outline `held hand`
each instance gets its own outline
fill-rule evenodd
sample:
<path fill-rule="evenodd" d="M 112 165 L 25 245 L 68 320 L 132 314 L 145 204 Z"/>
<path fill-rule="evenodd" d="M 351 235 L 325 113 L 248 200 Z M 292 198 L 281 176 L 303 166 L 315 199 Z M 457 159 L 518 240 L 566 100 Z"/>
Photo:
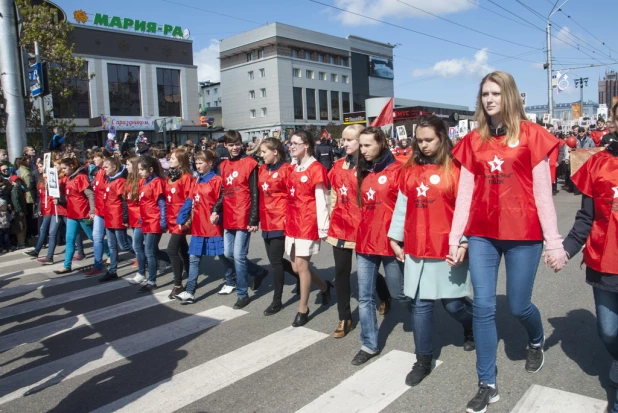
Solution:
<path fill-rule="evenodd" d="M 564 268 L 568 262 L 568 255 L 564 249 L 560 248 L 560 249 L 549 250 L 545 251 L 544 258 L 545 256 L 545 261 L 546 265 L 549 263 L 552 269 L 557 272 Z"/>
<path fill-rule="evenodd" d="M 211 213 L 210 220 L 211 224 L 215 224 L 218 223 L 219 217 L 219 216 L 216 212 L 212 212 L 214 213 Z"/>
<path fill-rule="evenodd" d="M 449 253 L 446 258 L 446 261 L 449 266 L 454 267 L 461 265 L 465 256 L 467 248 L 462 246 L 449 246 Z"/>
<path fill-rule="evenodd" d="M 391 250 L 392 249 L 394 253 L 397 260 L 401 262 L 404 262 L 404 253 L 398 242 L 392 239 L 390 241 Z"/>
<path fill-rule="evenodd" d="M 177 225 L 178 229 L 178 231 L 182 231 L 183 230 L 182 225 Z"/>
<path fill-rule="evenodd" d="M 53 202 L 56 206 L 58 203 L 58 198 L 54 198 L 53 201 Z"/>
<path fill-rule="evenodd" d="M 248 232 L 252 233 L 253 232 L 257 232 L 258 228 L 257 226 L 248 226 Z"/>

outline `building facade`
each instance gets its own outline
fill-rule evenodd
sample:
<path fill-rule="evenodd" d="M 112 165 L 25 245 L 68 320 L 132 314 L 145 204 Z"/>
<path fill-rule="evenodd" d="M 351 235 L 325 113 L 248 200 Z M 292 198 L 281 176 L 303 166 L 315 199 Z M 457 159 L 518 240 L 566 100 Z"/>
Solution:
<path fill-rule="evenodd" d="M 613 71 L 606 72 L 604 79 L 598 81 L 598 85 L 599 103 L 607 105 L 608 108 L 612 108 L 614 104 L 618 103 L 618 72 L 611 70 Z"/>
<path fill-rule="evenodd" d="M 220 46 L 221 82 L 226 93 L 223 109 L 223 119 L 226 128 L 240 130 L 244 140 L 273 134 L 277 131 L 287 131 L 310 124 L 324 126 L 330 123 L 343 123 L 343 113 L 351 112 L 355 106 L 364 109 L 364 101 L 369 97 L 393 95 L 392 46 L 354 36 L 342 38 L 278 23 L 274 23 L 222 40 Z"/>
<path fill-rule="evenodd" d="M 558 103 L 554 104 L 554 119 L 559 119 L 560 121 L 567 122 L 573 120 L 572 113 L 572 105 L 581 103 L 578 101 L 571 103 Z M 582 104 L 582 117 L 592 119 L 594 115 L 596 115 L 599 107 L 599 103 L 590 100 Z M 537 115 L 537 119 L 543 119 L 544 114 L 548 113 L 548 104 L 542 105 L 526 106 L 525 109 L 526 113 L 533 113 Z"/>
<path fill-rule="evenodd" d="M 220 108 L 222 105 L 221 82 L 216 82 L 205 81 L 203 82 L 199 82 L 200 90 L 200 105 L 207 110 L 210 108 Z"/>

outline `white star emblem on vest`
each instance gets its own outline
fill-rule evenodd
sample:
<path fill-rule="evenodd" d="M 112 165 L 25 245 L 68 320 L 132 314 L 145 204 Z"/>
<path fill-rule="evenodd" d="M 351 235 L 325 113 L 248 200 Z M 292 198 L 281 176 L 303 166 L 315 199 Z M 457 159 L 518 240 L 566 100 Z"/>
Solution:
<path fill-rule="evenodd" d="M 267 191 L 269 187 L 269 186 L 265 181 L 264 184 L 262 186 L 263 191 Z"/>
<path fill-rule="evenodd" d="M 169 200 L 167 201 L 171 203 L 171 197 L 172 199 L 171 195 L 168 195 L 167 199 Z"/>
<path fill-rule="evenodd" d="M 341 195 L 347 196 L 347 192 L 348 188 L 344 185 L 343 184 L 339 190 Z"/>
<path fill-rule="evenodd" d="M 430 187 L 425 186 L 423 181 L 420 186 L 416 188 L 417 192 L 417 197 L 421 197 L 422 196 L 426 197 L 427 196 L 427 192 L 429 188 Z"/>
<path fill-rule="evenodd" d="M 374 195 L 377 193 L 370 187 L 368 191 L 366 192 L 367 198 L 367 200 L 375 200 Z"/>
<path fill-rule="evenodd" d="M 198 194 L 196 194 L 194 198 L 196 202 L 199 202 L 200 198 L 200 195 Z"/>
<path fill-rule="evenodd" d="M 618 198 L 618 186 L 612 188 L 614 192 L 614 198 Z"/>
<path fill-rule="evenodd" d="M 504 160 L 498 158 L 496 154 L 493 159 L 494 160 L 486 162 L 491 166 L 491 172 L 498 171 L 502 172 L 501 166 L 504 162 Z"/>
<path fill-rule="evenodd" d="M 228 177 L 226 179 L 226 184 L 229 185 L 227 186 L 232 185 L 234 178 L 232 175 L 228 175 Z"/>
<path fill-rule="evenodd" d="M 295 189 L 293 186 L 290 190 L 291 197 L 292 196 L 294 196 L 295 190 Z"/>

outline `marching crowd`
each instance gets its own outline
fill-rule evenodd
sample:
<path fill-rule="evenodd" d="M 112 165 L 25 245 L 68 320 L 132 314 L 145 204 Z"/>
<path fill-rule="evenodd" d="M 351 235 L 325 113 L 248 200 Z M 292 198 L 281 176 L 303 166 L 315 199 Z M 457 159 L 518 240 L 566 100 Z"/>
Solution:
<path fill-rule="evenodd" d="M 53 263 L 55 246 L 60 242 L 67 244 L 61 274 L 71 273 L 73 261 L 84 259 L 83 236 L 94 241 L 94 264 L 85 276 L 100 276 L 101 283 L 117 279 L 118 253 L 127 250 L 136 256 L 137 273 L 130 281 L 140 294 L 156 290 L 160 260 L 170 262 L 175 282 L 170 297 L 188 305 L 196 301 L 201 260 L 218 258 L 224 269 L 224 284 L 218 294 L 237 294 L 234 308 L 243 308 L 251 302 L 250 290 L 258 290 L 269 271 L 247 259 L 251 235 L 260 230 L 275 282 L 271 304 L 263 311 L 266 317 L 281 311 L 285 272 L 296 280 L 299 301 L 293 327 L 304 326 L 309 320 L 308 298 L 313 283 L 320 291 L 322 305 L 329 305 L 334 288 L 339 318 L 333 337 L 344 338 L 354 326 L 350 301 L 352 262 L 356 256 L 361 347 L 351 363 L 358 366 L 379 355 L 378 316 L 386 316 L 395 301 L 411 306 L 416 362 L 404 381 L 414 387 L 432 372 L 434 307 L 437 300 L 460 325 L 464 351 L 477 351 L 478 390 L 467 406 L 467 413 L 485 412 L 490 404 L 498 401 L 496 354 L 498 338 L 495 319 L 498 270 L 503 256 L 506 264 L 506 293 L 510 310 L 528 332 L 525 371 L 537 373 L 545 364 L 543 318 L 531 300 L 538 264 L 543 261 L 557 272 L 585 246 L 586 281 L 593 287 L 599 335 L 613 359 L 609 381 L 618 387 L 618 222 L 618 140 L 606 139 L 607 149 L 592 156 L 569 180 L 582 194 L 582 206 L 566 239 L 560 237 L 552 195 L 560 141 L 543 127 L 527 120 L 514 79 L 506 72 L 492 72 L 482 80 L 477 97 L 476 128 L 454 146 L 444 122 L 436 116 L 420 118 L 410 146 L 396 147 L 380 128 L 352 125 L 343 130 L 341 142 L 342 158 L 325 168 L 310 133 L 299 129 L 292 134 L 287 149 L 279 138 L 264 138 L 253 147 L 263 162 L 262 166 L 244 150 L 240 133 L 228 129 L 220 146 L 186 144 L 173 149 L 167 165 L 140 136 L 136 149 L 110 139 L 104 150 L 89 153 L 91 166 L 53 152 L 52 163 L 59 172 L 60 197 L 49 197 L 44 164 L 28 147 L 14 165 L 7 164 L 6 152 L 0 152 L 0 240 L 7 241 L 13 225 L 19 248 L 41 218 L 40 231 L 35 250 L 25 252 L 43 264 Z M 322 240 L 332 247 L 335 265 L 334 285 L 310 268 L 310 259 L 323 248 Z M 164 232 L 170 233 L 165 250 L 158 250 Z M 618 123 L 618 104 L 610 112 L 614 123 Z M 398 160 L 400 152 L 410 153 L 404 164 Z M 47 255 L 39 258 L 47 238 Z M 62 145 L 64 140 L 55 136 L 55 144 Z M 618 403 L 609 410 L 618 413 Z"/>

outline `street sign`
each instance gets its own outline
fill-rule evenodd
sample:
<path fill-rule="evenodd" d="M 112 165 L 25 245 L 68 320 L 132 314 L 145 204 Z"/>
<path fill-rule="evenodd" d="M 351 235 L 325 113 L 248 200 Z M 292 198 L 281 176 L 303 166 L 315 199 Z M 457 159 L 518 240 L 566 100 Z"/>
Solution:
<path fill-rule="evenodd" d="M 30 92 L 32 97 L 37 97 L 43 94 L 44 89 L 43 72 L 42 63 L 36 63 L 30 66 L 29 76 L 30 84 Z"/>

